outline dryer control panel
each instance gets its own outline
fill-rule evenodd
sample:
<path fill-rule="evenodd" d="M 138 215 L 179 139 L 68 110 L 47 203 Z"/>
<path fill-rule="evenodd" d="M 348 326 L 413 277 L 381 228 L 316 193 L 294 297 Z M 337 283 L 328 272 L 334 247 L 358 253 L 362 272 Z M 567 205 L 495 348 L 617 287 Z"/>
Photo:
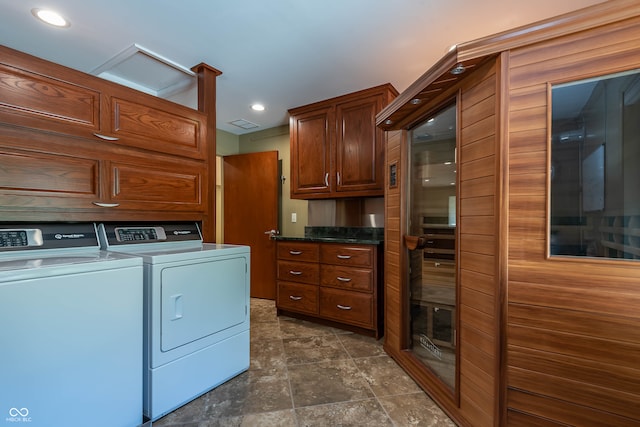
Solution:
<path fill-rule="evenodd" d="M 115 238 L 120 242 L 124 242 L 143 241 L 147 242 L 156 241 L 163 241 L 167 240 L 167 236 L 163 227 L 115 227 Z"/>
<path fill-rule="evenodd" d="M 187 223 L 104 223 L 99 225 L 99 233 L 103 249 L 116 246 L 134 245 L 138 244 L 161 245 L 182 242 L 202 243 L 202 236 L 197 223 L 193 222 Z"/>

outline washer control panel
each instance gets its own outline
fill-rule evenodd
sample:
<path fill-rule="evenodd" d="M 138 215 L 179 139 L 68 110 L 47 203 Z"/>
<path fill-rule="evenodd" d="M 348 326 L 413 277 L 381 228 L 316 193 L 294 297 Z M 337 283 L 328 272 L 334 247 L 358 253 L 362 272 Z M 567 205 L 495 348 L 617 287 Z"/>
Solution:
<path fill-rule="evenodd" d="M 0 232 L 0 247 L 7 247 L 24 248 L 36 246 L 42 246 L 43 242 L 41 229 L 2 229 Z"/>

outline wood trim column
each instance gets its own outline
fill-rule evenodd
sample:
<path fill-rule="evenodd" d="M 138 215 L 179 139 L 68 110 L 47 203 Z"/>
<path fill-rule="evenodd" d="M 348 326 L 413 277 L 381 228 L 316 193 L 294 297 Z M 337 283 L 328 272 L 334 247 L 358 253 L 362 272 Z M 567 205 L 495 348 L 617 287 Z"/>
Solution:
<path fill-rule="evenodd" d="M 200 63 L 190 69 L 197 74 L 198 102 L 198 110 L 206 114 L 207 118 L 206 129 L 206 140 L 207 152 L 206 159 L 208 167 L 208 178 L 210 185 L 208 186 L 214 192 L 208 196 L 209 201 L 203 221 L 202 228 L 203 237 L 205 242 L 216 242 L 216 231 L 215 227 L 216 217 L 216 199 L 215 195 L 216 163 L 216 77 L 222 74 L 222 72 L 204 63 Z"/>

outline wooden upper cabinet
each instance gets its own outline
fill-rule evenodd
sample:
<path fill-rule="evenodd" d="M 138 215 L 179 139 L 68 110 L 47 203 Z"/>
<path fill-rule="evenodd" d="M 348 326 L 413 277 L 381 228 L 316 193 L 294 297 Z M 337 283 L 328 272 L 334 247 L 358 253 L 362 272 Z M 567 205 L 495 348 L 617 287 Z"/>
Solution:
<path fill-rule="evenodd" d="M 116 138 L 114 142 L 149 150 L 198 159 L 205 159 L 206 118 L 201 112 L 172 103 L 168 104 L 166 100 L 127 90 L 120 94 L 109 97 L 110 114 L 107 119 L 110 127 L 106 136 Z"/>
<path fill-rule="evenodd" d="M 120 209 L 205 212 L 208 194 L 204 190 L 207 180 L 207 170 L 205 165 L 200 162 L 184 160 L 180 162 L 170 162 L 155 160 L 134 159 L 136 160 L 119 160 L 109 161 L 108 174 L 106 178 L 108 182 L 109 194 L 108 203 L 117 204 Z"/>
<path fill-rule="evenodd" d="M 0 121 L 44 130 L 84 136 L 89 136 L 100 131 L 100 113 L 101 95 L 100 91 L 86 86 L 46 76 L 40 73 L 27 70 L 5 63 L 10 57 L 4 55 L 0 61 Z"/>
<path fill-rule="evenodd" d="M 336 192 L 369 191 L 382 193 L 384 188 L 384 146 L 383 142 L 384 132 L 376 128 L 375 119 L 377 112 L 383 108 L 384 96 L 382 94 L 362 99 L 336 104 Z"/>
<path fill-rule="evenodd" d="M 304 199 L 311 199 L 368 196 L 382 196 L 384 192 L 384 133 L 375 126 L 376 114 L 398 94 L 390 83 L 361 91 L 289 110 L 290 117 L 291 169 L 291 198 Z"/>
<path fill-rule="evenodd" d="M 19 220 L 23 218 L 51 220 L 83 220 L 153 218 L 199 220 L 209 218 L 209 181 L 211 177 L 207 141 L 207 117 L 205 113 L 4 47 L 0 45 L 0 212 L 4 217 Z"/>
<path fill-rule="evenodd" d="M 128 88 L 0 46 L 0 122 L 36 129 L 91 138 L 102 142 L 118 144 L 163 153 L 204 160 L 206 156 L 206 116 L 202 112 Z"/>
<path fill-rule="evenodd" d="M 332 193 L 330 183 L 332 167 L 332 139 L 331 135 L 333 119 L 333 107 L 327 106 L 306 112 L 302 112 L 290 118 L 291 151 L 292 197 L 294 193 L 299 199 L 306 195 L 314 196 Z"/>

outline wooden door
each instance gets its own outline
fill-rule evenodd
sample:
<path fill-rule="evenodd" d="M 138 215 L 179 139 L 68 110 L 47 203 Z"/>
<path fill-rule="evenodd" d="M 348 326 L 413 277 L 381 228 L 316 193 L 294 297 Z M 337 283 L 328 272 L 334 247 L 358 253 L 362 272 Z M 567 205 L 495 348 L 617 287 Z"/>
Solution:
<path fill-rule="evenodd" d="M 278 230 L 278 198 L 279 194 L 278 165 L 278 151 L 263 152 L 226 156 L 223 159 L 224 210 L 223 217 L 225 243 L 247 245 L 251 247 L 251 296 L 256 298 L 275 299 L 276 293 L 276 241 L 269 238 L 269 230 Z"/>

